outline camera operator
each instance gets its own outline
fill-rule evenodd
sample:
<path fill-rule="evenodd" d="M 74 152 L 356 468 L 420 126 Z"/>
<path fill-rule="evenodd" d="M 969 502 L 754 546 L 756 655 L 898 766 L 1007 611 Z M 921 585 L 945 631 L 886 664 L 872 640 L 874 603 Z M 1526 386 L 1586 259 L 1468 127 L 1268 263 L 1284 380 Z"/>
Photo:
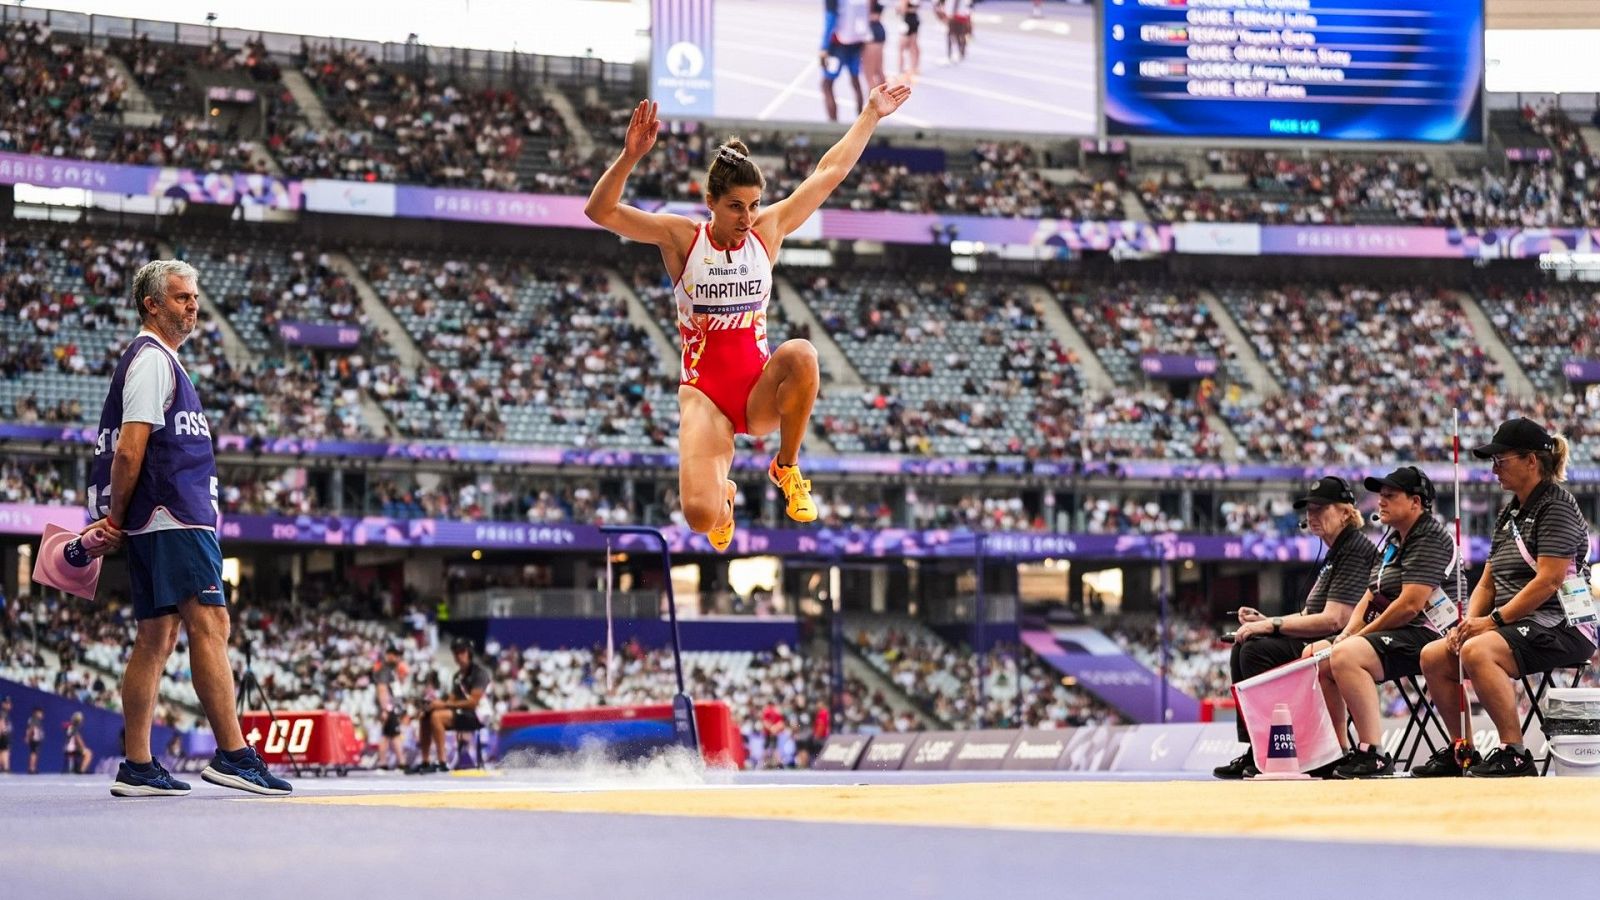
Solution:
<path fill-rule="evenodd" d="M 399 648 L 391 644 L 385 648 L 383 661 L 379 665 L 373 677 L 379 718 L 381 722 L 381 735 L 377 764 L 381 768 L 393 770 L 404 765 L 404 752 L 402 730 L 404 711 L 403 702 L 396 691 L 406 675 Z M 389 755 L 388 764 L 383 763 L 385 750 Z"/>

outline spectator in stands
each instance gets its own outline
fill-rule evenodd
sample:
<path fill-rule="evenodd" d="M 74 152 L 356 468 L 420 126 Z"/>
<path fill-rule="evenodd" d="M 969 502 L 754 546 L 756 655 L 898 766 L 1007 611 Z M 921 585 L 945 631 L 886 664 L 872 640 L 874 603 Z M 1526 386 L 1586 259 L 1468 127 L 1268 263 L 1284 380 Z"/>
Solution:
<path fill-rule="evenodd" d="M 786 719 L 775 698 L 771 698 L 761 712 L 761 727 L 763 754 L 761 765 L 766 768 L 781 768 L 782 762 L 779 753 L 780 740 L 788 728 Z"/>
<path fill-rule="evenodd" d="M 1299 658 L 1309 642 L 1320 640 L 1341 631 L 1349 621 L 1355 604 L 1361 599 L 1377 553 L 1362 533 L 1364 518 L 1356 506 L 1352 486 L 1337 475 L 1321 478 L 1306 495 L 1293 502 L 1296 509 L 1305 510 L 1304 527 L 1325 544 L 1327 556 L 1299 614 L 1269 618 L 1249 607 L 1238 609 L 1239 628 L 1235 631 L 1231 660 L 1233 684 Z M 1213 771 L 1217 778 L 1231 779 L 1250 777 L 1258 773 L 1249 746 L 1239 757 Z M 1251 739 L 1243 717 L 1238 718 L 1238 739 L 1248 745 Z M 1335 717 L 1343 718 L 1342 706 Z"/>
<path fill-rule="evenodd" d="M 1453 739 L 1467 742 L 1467 774 L 1477 777 L 1536 776 L 1533 756 L 1525 746 L 1513 679 L 1554 669 L 1582 665 L 1595 654 L 1597 641 L 1588 562 L 1589 529 L 1574 497 L 1565 487 L 1568 442 L 1527 418 L 1504 422 L 1489 443 L 1473 449 L 1476 457 L 1490 460 L 1501 486 L 1514 495 L 1496 521 L 1488 560 L 1460 625 L 1425 648 L 1421 657 L 1431 696 Z M 1459 711 L 1466 700 L 1457 667 L 1463 668 L 1488 716 L 1494 721 L 1502 746 L 1480 761 L 1471 747 L 1472 734 L 1461 730 Z M 1424 777 L 1461 775 L 1454 747 L 1444 747 L 1411 774 Z M 1569 586 L 1576 604 L 1564 609 Z M 1572 624 L 1586 613 L 1590 621 Z"/>
<path fill-rule="evenodd" d="M 448 697 L 436 700 L 427 706 L 421 721 L 420 758 L 418 765 L 410 772 L 417 774 L 447 771 L 446 756 L 446 732 L 456 734 L 477 732 L 483 726 L 477 714 L 478 707 L 492 681 L 492 673 L 474 658 L 472 641 L 457 637 L 452 644 L 452 651 L 458 667 Z M 438 763 L 430 763 L 430 749 L 438 753 Z"/>
<path fill-rule="evenodd" d="M 1379 517 L 1388 530 L 1364 594 L 1344 629 L 1332 640 L 1333 654 L 1321 668 L 1324 697 L 1337 692 L 1354 720 L 1358 743 L 1331 773 L 1341 779 L 1376 777 L 1394 772 L 1394 759 L 1380 748 L 1382 725 L 1377 684 L 1421 674 L 1420 652 L 1436 635 L 1424 613 L 1424 605 L 1440 590 L 1455 603 L 1463 602 L 1453 571 L 1458 562 L 1450 533 L 1433 515 L 1434 485 L 1420 469 L 1407 465 L 1382 478 L 1368 477 L 1364 483 L 1368 491 L 1379 493 Z M 1336 733 L 1344 730 L 1344 718 L 1329 702 Z M 1307 648 L 1307 654 L 1327 645 L 1319 643 Z"/>

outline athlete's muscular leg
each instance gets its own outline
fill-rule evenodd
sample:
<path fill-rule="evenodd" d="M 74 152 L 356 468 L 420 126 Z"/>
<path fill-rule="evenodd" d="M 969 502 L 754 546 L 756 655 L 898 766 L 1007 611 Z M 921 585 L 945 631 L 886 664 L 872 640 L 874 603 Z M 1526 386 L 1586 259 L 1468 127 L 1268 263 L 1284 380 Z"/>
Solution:
<path fill-rule="evenodd" d="M 680 416 L 679 446 L 680 466 L 680 500 L 686 521 L 694 532 L 705 533 L 726 523 L 731 514 L 727 500 L 727 479 L 734 453 L 734 436 L 732 424 L 707 396 L 692 386 L 679 385 Z"/>
<path fill-rule="evenodd" d="M 810 416 L 821 382 L 817 353 L 810 341 L 796 339 L 784 342 L 771 357 L 748 397 L 746 415 L 748 433 L 757 436 L 768 434 L 777 427 L 782 430 L 777 460 L 780 465 L 789 466 L 797 462 L 800 447 L 808 428 Z"/>

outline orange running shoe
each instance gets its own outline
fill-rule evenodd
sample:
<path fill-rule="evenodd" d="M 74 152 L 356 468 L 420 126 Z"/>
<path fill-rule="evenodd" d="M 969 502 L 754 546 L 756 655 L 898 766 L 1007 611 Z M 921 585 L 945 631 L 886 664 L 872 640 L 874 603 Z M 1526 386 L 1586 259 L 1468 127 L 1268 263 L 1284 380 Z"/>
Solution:
<path fill-rule="evenodd" d="M 775 458 L 769 466 L 769 480 L 783 492 L 787 502 L 786 512 L 791 519 L 804 523 L 815 521 L 818 514 L 816 505 L 811 495 L 811 482 L 803 478 L 798 464 L 791 466 L 780 466 Z"/>
<path fill-rule="evenodd" d="M 726 493 L 728 513 L 728 519 L 726 525 L 713 528 L 707 532 L 707 538 L 715 550 L 720 553 L 726 551 L 731 544 L 735 531 L 734 502 L 736 494 L 736 484 L 730 480 L 726 482 Z"/>

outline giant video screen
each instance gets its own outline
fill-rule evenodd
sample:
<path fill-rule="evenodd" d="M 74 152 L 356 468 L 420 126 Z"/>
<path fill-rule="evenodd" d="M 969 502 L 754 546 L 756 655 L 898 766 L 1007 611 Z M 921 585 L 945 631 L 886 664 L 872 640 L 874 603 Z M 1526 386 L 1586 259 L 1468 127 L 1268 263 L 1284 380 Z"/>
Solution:
<path fill-rule="evenodd" d="M 857 88 L 864 96 L 876 83 L 905 81 L 915 90 L 911 101 L 883 124 L 888 128 L 988 133 L 1003 132 L 1091 135 L 1098 131 L 1096 5 L 1088 2 L 1013 0 L 790 0 L 652 0 L 651 94 L 664 118 L 803 124 L 848 123 L 857 116 Z"/>
<path fill-rule="evenodd" d="M 1469 143 L 1483 140 L 1484 25 L 1482 0 L 1108 0 L 1103 12 L 1106 133 L 1110 134 L 1204 138 L 1324 141 Z"/>

